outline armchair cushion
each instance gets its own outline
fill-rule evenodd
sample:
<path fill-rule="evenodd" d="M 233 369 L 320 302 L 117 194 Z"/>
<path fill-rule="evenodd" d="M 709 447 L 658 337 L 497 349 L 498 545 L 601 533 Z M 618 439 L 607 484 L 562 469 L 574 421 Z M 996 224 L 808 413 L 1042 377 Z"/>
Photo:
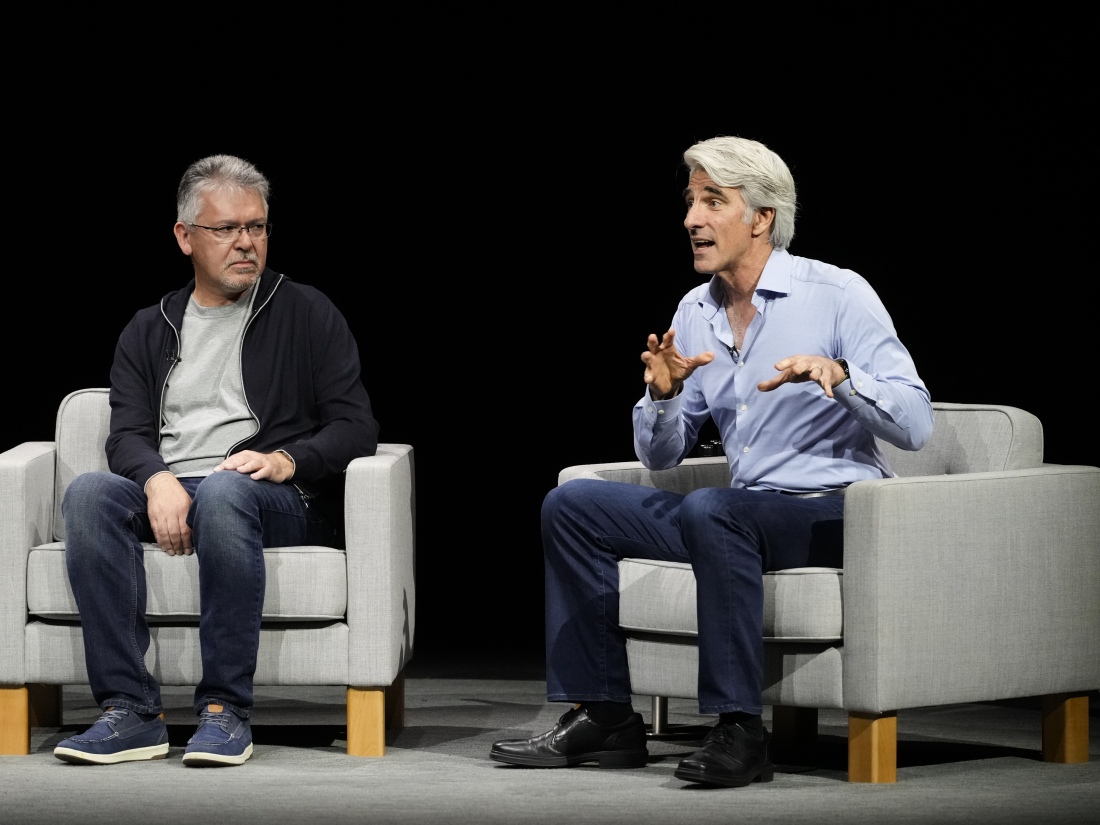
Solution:
<path fill-rule="evenodd" d="M 838 641 L 842 638 L 841 569 L 812 567 L 787 570 L 764 574 L 764 633 L 766 641 L 808 642 Z M 619 563 L 620 583 L 620 626 L 629 632 L 674 634 L 696 637 L 698 632 L 695 577 L 690 564 L 639 559 L 625 559 Z"/>

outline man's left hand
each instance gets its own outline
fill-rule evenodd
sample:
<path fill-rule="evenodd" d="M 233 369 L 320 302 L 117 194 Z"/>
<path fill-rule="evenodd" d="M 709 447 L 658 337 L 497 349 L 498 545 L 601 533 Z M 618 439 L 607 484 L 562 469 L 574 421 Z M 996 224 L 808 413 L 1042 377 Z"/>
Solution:
<path fill-rule="evenodd" d="M 829 399 L 834 397 L 833 388 L 845 379 L 845 371 L 838 362 L 828 357 L 815 355 L 795 355 L 781 360 L 775 364 L 778 374 L 772 378 L 757 384 L 758 390 L 765 392 L 770 391 L 786 383 L 799 383 L 812 381 L 820 385 Z"/>
<path fill-rule="evenodd" d="M 293 476 L 294 464 L 287 455 L 281 452 L 275 452 L 266 454 L 247 450 L 232 455 L 216 467 L 213 471 L 234 470 L 243 474 L 248 474 L 253 480 L 266 480 L 276 483 L 280 483 L 288 480 Z"/>

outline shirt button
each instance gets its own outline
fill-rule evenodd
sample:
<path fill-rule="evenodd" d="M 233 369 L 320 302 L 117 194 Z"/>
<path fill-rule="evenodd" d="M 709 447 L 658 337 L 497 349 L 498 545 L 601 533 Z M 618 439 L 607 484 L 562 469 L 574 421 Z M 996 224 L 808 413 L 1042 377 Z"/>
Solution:
<path fill-rule="evenodd" d="M 742 360 L 740 361 L 738 361 L 738 366 L 744 366 L 744 361 Z"/>
<path fill-rule="evenodd" d="M 742 404 L 740 408 L 743 411 L 747 410 L 747 406 L 746 404 Z"/>
<path fill-rule="evenodd" d="M 749 451 L 749 447 L 747 446 L 742 449 L 743 453 L 748 453 Z"/>
<path fill-rule="evenodd" d="M 664 409 L 660 409 L 658 410 L 657 411 L 657 415 L 660 416 L 665 414 L 665 410 Z"/>
<path fill-rule="evenodd" d="M 853 396 L 857 395 L 856 389 L 855 391 L 854 389 L 849 391 L 849 396 Z"/>

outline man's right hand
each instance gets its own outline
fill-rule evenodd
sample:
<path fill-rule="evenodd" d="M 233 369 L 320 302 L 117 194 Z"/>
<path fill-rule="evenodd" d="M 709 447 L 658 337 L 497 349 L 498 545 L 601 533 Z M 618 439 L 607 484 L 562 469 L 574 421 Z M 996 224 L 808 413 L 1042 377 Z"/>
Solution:
<path fill-rule="evenodd" d="M 710 363 L 715 357 L 713 352 L 705 351 L 694 357 L 682 356 L 674 346 L 674 329 L 669 329 L 660 340 L 655 334 L 649 334 L 647 342 L 647 351 L 642 353 L 641 358 L 645 365 L 644 380 L 650 387 L 650 393 L 657 401 L 673 397 L 681 391 L 684 381 L 697 368 Z"/>
<path fill-rule="evenodd" d="M 172 473 L 164 472 L 151 477 L 146 486 L 149 520 L 156 542 L 167 555 L 190 555 L 193 551 L 191 531 L 186 521 L 192 498 Z"/>

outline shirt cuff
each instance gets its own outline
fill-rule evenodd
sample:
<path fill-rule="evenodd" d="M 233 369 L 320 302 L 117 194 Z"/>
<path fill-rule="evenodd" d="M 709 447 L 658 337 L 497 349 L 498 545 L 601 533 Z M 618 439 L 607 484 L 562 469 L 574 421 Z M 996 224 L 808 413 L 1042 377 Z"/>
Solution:
<path fill-rule="evenodd" d="M 165 473 L 174 475 L 169 470 L 159 471 L 148 478 L 143 487 L 143 491 L 147 496 L 147 491 L 148 485 L 153 479 L 160 475 Z"/>

